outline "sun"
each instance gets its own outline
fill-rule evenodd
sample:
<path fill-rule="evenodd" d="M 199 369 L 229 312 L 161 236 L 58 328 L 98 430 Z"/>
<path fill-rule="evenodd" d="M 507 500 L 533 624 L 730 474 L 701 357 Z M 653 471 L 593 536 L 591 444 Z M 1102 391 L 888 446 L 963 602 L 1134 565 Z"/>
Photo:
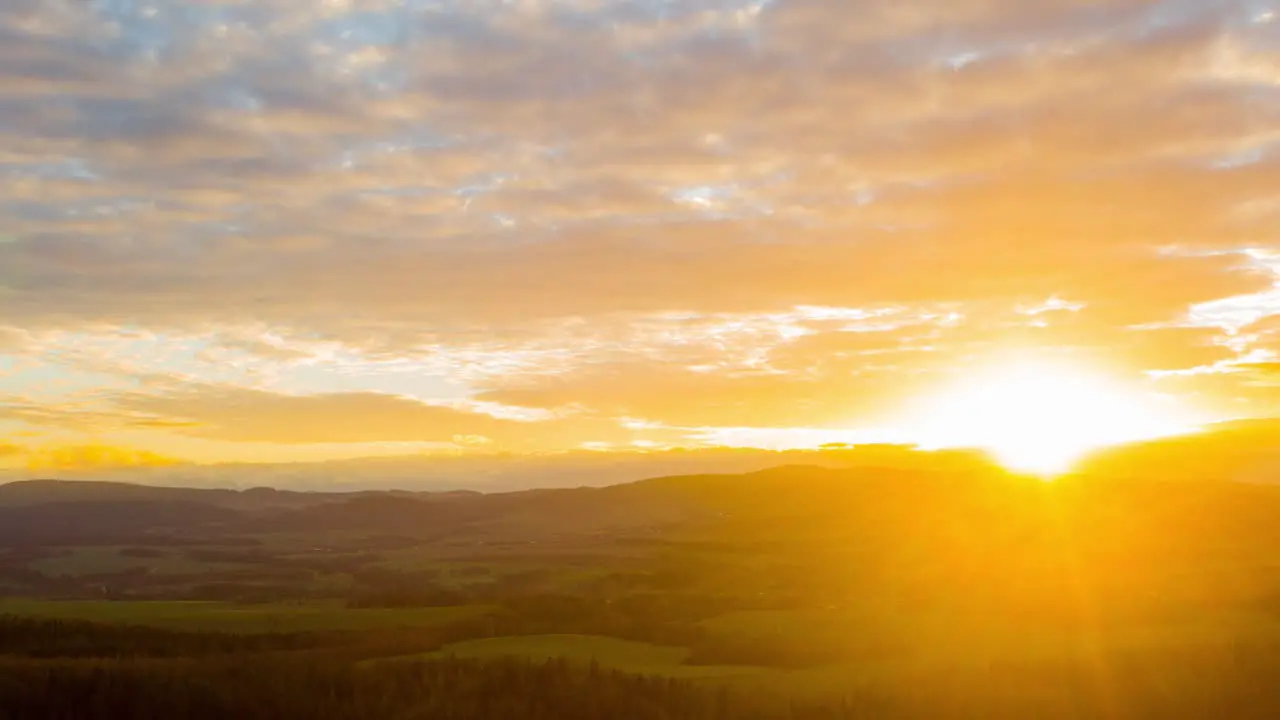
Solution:
<path fill-rule="evenodd" d="M 900 428 L 924 448 L 968 447 L 985 449 L 1009 469 L 1050 477 L 1063 473 L 1086 454 L 1099 448 L 1189 431 L 1195 424 L 1183 410 L 1169 406 L 1167 399 L 1148 396 L 1109 378 L 1067 365 L 1039 362 L 998 365 L 925 397 L 908 411 Z"/>

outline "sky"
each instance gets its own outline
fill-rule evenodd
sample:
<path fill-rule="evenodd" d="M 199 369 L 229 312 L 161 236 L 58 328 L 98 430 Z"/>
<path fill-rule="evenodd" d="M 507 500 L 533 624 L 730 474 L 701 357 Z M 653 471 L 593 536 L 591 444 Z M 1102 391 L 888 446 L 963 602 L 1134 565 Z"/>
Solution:
<path fill-rule="evenodd" d="M 1212 420 L 1280 417 L 1280 5 L 1253 0 L 10 0 L 0 4 L 0 465 L 47 466 L 297 462 L 411 453 L 533 452 L 739 445 L 782 447 L 914 439 L 891 419 L 930 389 L 957 383 L 1012 354 L 1087 367 L 1132 390 Z"/>

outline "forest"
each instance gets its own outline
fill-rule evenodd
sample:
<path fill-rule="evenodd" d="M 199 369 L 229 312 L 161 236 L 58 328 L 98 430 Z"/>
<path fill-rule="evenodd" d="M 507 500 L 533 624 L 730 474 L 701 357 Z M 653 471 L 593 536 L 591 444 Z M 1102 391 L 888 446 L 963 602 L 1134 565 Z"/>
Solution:
<path fill-rule="evenodd" d="M 1272 718 L 1280 712 L 1280 590 L 1280 487 L 1182 473 L 1147 450 L 1136 465 L 1102 457 L 1090 470 L 1048 482 L 1006 471 L 970 456 L 941 454 L 910 467 L 783 467 L 748 474 L 663 477 L 619 486 L 496 494 L 240 492 L 48 481 L 0 485 L 0 517 L 23 518 L 0 531 L 0 719 L 31 718 L 738 718 L 765 720 L 799 718 Z"/>

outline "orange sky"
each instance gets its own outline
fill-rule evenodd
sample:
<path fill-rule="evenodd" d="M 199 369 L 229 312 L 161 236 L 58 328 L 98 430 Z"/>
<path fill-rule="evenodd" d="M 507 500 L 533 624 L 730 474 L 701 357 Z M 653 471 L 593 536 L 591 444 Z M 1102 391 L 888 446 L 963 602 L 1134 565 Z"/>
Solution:
<path fill-rule="evenodd" d="M 0 13 L 0 466 L 310 460 L 434 451 L 527 451 L 713 444 L 792 446 L 886 438 L 891 418 L 933 388 L 956 385 L 1011 352 L 1097 370 L 1128 389 L 1213 419 L 1280 416 L 1280 20 L 1256 4 L 1171 0 L 752 0 L 445 2 L 202 3 L 156 0 L 127 5 L 17 1 Z"/>

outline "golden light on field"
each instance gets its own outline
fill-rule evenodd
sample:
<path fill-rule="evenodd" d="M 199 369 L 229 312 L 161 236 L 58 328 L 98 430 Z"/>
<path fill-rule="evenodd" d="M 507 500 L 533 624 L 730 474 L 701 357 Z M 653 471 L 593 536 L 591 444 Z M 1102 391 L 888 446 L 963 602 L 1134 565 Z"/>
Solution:
<path fill-rule="evenodd" d="M 1009 469 L 1051 477 L 1066 471 L 1087 453 L 1104 447 L 1185 432 L 1196 426 L 1188 414 L 1123 384 L 1072 366 L 1038 362 L 1001 365 L 968 377 L 925 398 L 908 412 L 901 427 L 925 447 L 972 447 L 987 450 Z"/>

